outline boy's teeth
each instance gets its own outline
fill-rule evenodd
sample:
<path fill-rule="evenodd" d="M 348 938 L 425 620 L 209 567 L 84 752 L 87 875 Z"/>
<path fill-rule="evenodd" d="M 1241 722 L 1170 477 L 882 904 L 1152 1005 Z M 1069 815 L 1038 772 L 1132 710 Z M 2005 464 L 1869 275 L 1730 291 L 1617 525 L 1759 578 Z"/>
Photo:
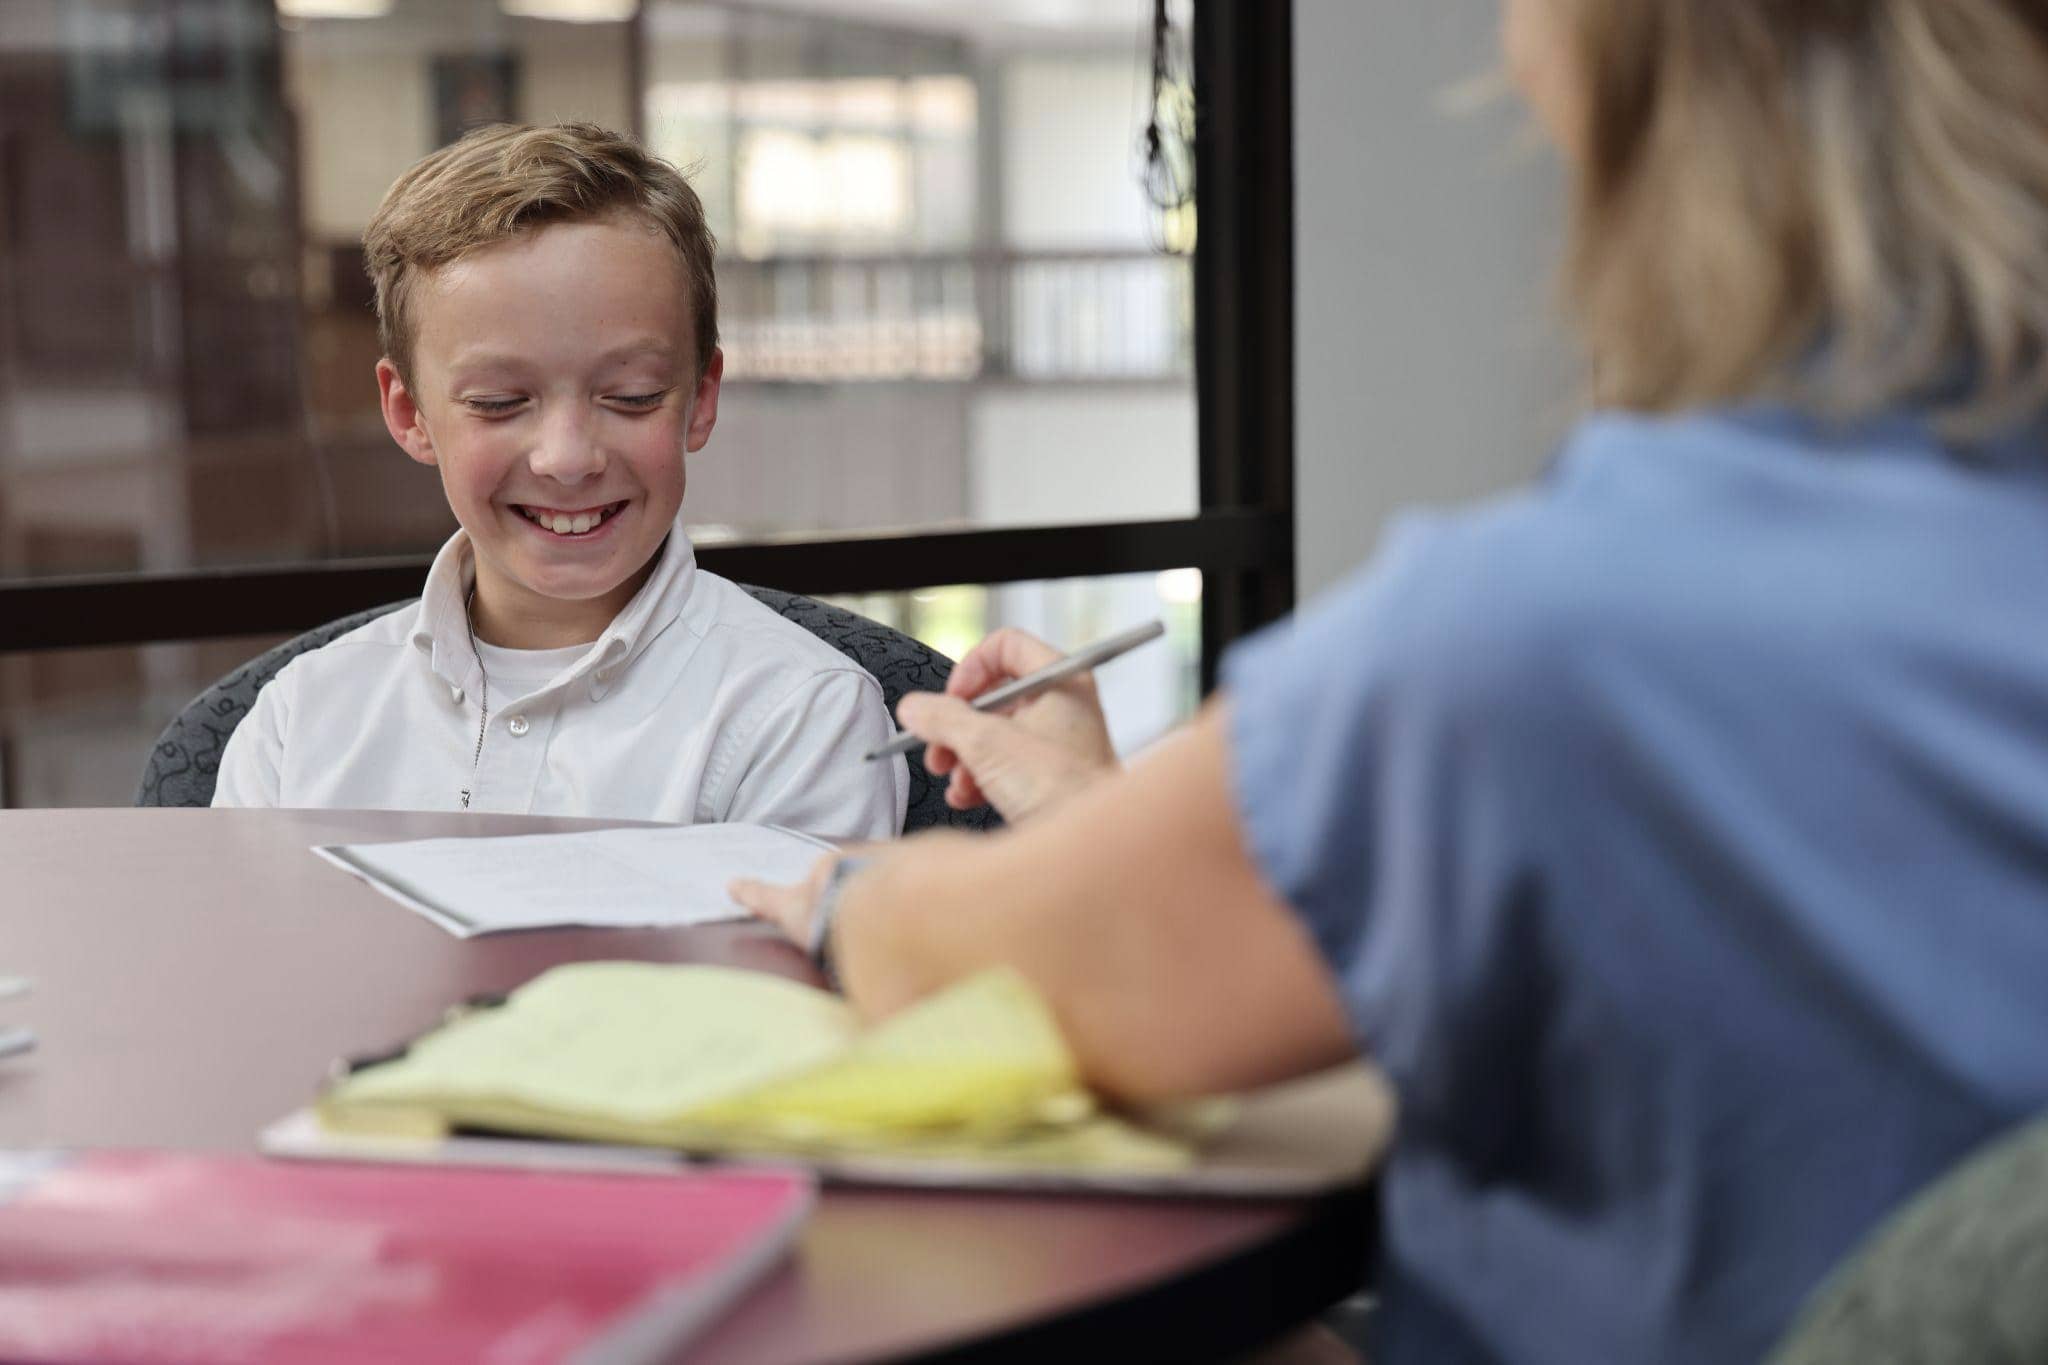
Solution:
<path fill-rule="evenodd" d="M 572 516 L 567 514 L 543 512 L 530 508 L 523 508 L 524 513 L 537 524 L 558 534 L 582 534 L 595 528 L 605 520 L 606 508 Z"/>

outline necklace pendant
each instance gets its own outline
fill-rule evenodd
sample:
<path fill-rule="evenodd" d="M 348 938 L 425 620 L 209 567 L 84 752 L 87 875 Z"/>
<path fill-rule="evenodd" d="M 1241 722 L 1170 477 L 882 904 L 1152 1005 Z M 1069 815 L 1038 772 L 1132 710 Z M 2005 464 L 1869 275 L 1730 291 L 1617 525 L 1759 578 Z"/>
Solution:
<path fill-rule="evenodd" d="M 461 808 L 465 810 L 469 808 L 471 801 L 471 792 L 467 789 L 460 791 L 460 800 Z"/>

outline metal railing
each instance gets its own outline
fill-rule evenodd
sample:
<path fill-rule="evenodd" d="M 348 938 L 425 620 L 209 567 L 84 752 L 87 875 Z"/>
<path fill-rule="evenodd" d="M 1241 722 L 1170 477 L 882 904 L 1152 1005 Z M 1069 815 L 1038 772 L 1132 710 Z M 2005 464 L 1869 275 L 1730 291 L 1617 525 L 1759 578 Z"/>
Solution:
<path fill-rule="evenodd" d="M 997 251 L 895 255 L 728 258 L 718 263 L 721 325 L 729 378 L 799 381 L 1014 379 L 1057 382 L 1186 380 L 1193 369 L 1191 262 L 1183 256 L 1134 251 Z"/>

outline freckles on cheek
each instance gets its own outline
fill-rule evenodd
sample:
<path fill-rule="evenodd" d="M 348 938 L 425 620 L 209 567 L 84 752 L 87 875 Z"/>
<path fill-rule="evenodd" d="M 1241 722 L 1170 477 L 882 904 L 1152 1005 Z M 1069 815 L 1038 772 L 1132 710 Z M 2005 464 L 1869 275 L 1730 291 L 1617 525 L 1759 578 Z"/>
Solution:
<path fill-rule="evenodd" d="M 502 422 L 488 426 L 480 424 L 459 433 L 456 442 L 462 459 L 474 466 L 503 468 L 519 458 L 523 448 L 520 436 L 510 429 L 511 424 Z"/>
<path fill-rule="evenodd" d="M 688 429 L 685 413 L 664 411 L 659 417 L 649 417 L 626 435 L 624 447 L 633 450 L 647 458 L 681 458 Z"/>
<path fill-rule="evenodd" d="M 518 446 L 495 436 L 481 437 L 475 433 L 464 433 L 447 452 L 442 462 L 444 478 L 449 483 L 451 496 L 459 493 L 474 504 L 481 505 L 496 501 L 501 490 L 514 475 L 520 459 Z"/>

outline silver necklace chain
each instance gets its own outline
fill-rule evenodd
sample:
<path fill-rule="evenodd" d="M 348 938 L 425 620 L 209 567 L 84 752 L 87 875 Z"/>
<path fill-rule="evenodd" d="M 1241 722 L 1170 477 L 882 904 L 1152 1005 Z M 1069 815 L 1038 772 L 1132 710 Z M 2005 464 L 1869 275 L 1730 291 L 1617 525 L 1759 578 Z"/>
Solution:
<path fill-rule="evenodd" d="M 471 784 L 460 791 L 461 808 L 467 810 L 471 804 L 472 792 L 480 766 L 481 753 L 484 746 L 489 716 L 488 697 L 488 677 L 476 643 L 473 626 L 474 585 L 465 600 L 465 627 L 471 649 L 479 671 L 480 721 L 473 761 Z"/>

